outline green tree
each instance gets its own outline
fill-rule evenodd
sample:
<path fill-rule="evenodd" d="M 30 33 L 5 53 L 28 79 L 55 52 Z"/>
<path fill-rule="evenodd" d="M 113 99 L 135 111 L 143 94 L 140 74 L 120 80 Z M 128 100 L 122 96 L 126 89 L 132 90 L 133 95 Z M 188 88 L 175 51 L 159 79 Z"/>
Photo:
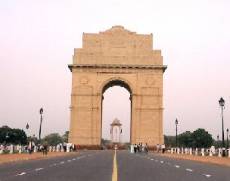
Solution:
<path fill-rule="evenodd" d="M 205 148 L 210 147 L 213 143 L 212 135 L 210 134 L 206 131 L 205 130 L 205 129 L 200 128 L 196 130 L 192 133 L 193 146 L 196 147 L 200 148 L 204 147 Z"/>
<path fill-rule="evenodd" d="M 66 131 L 62 137 L 63 141 L 64 142 L 68 143 L 69 131 Z"/>
<path fill-rule="evenodd" d="M 42 139 L 42 143 L 45 143 L 52 146 L 55 146 L 60 143 L 63 143 L 63 138 L 57 133 L 52 133 L 46 136 Z"/>
<path fill-rule="evenodd" d="M 17 129 L 13 129 L 7 126 L 4 126 L 0 127 L 0 143 L 5 144 L 20 144 L 25 145 L 27 142 L 27 137 L 25 132 L 23 131 L 25 130 Z"/>
<path fill-rule="evenodd" d="M 164 142 L 167 148 L 168 147 L 175 147 L 176 145 L 176 141 L 175 136 L 170 136 L 164 135 Z"/>
<path fill-rule="evenodd" d="M 192 133 L 189 131 L 187 131 L 179 135 L 178 136 L 178 142 L 179 144 L 178 143 L 179 146 L 188 147 L 192 147 L 193 146 L 193 142 Z"/>

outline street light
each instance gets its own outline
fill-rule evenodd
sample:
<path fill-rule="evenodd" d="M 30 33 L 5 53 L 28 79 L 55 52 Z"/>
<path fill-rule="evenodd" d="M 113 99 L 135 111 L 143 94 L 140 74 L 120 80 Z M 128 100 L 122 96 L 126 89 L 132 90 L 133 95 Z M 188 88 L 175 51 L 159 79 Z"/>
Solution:
<path fill-rule="evenodd" d="M 39 142 L 41 139 L 41 132 L 42 120 L 43 120 L 42 116 L 43 112 L 43 108 L 40 108 L 40 112 L 39 110 L 40 114 L 40 121 L 39 134 Z"/>
<path fill-rule="evenodd" d="M 175 122 L 176 128 L 176 149 L 178 145 L 177 144 L 177 130 L 178 120 L 176 118 Z"/>
<path fill-rule="evenodd" d="M 228 141 L 229 133 L 229 129 L 227 128 L 226 132 L 227 130 L 227 150 L 229 146 L 229 139 Z"/>
<path fill-rule="evenodd" d="M 217 135 L 217 146 L 219 149 L 219 135 Z"/>
<path fill-rule="evenodd" d="M 221 97 L 219 101 L 219 104 L 221 108 L 221 112 L 222 122 L 222 148 L 226 147 L 225 146 L 224 139 L 224 122 L 223 115 L 223 111 L 225 104 L 225 100 Z"/>

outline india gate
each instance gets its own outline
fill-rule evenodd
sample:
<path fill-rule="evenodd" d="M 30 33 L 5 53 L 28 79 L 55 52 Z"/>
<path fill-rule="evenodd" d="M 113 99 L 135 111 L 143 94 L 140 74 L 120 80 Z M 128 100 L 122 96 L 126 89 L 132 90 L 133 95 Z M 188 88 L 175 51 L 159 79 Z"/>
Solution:
<path fill-rule="evenodd" d="M 72 73 L 72 88 L 70 112 L 71 110 L 69 141 L 77 145 L 89 146 L 98 146 L 101 144 L 102 132 L 102 111 L 103 93 L 109 88 L 113 86 L 121 86 L 127 89 L 130 93 L 131 107 L 130 134 L 130 140 L 131 144 L 138 143 L 146 143 L 150 146 L 164 143 L 163 136 L 163 74 L 167 67 L 163 63 L 163 58 L 160 50 L 153 50 L 153 34 L 140 34 L 127 30 L 121 26 L 113 26 L 112 28 L 102 32 L 96 33 L 83 33 L 82 44 L 82 48 L 74 48 L 73 62 L 69 67 Z"/>

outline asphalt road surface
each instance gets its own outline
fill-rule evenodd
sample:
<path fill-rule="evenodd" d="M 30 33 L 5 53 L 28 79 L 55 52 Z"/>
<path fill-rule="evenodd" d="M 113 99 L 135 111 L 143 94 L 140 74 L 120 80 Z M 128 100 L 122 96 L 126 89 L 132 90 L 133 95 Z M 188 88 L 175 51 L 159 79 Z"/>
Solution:
<path fill-rule="evenodd" d="M 230 181 L 230 168 L 228 167 L 214 165 L 185 160 L 178 160 L 151 154 L 132 154 L 127 151 L 117 151 L 115 155 L 113 151 L 83 151 L 68 156 L 52 158 L 43 160 L 34 160 L 0 165 L 0 181 L 74 181 L 141 181 Z"/>

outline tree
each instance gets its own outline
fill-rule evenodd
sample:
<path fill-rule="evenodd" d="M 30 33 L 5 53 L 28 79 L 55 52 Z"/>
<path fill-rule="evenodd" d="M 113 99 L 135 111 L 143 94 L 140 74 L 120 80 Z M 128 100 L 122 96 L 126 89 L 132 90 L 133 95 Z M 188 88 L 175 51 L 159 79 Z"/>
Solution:
<path fill-rule="evenodd" d="M 168 147 L 175 147 L 176 145 L 176 140 L 175 136 L 170 136 L 164 135 L 164 142 L 167 148 Z"/>
<path fill-rule="evenodd" d="M 55 146 L 60 143 L 63 143 L 63 140 L 61 136 L 57 133 L 52 133 L 46 136 L 42 139 L 42 143 L 45 143 L 52 146 Z"/>
<path fill-rule="evenodd" d="M 0 143 L 5 144 L 21 144 L 23 145 L 27 143 L 27 137 L 25 132 L 23 131 L 25 130 L 17 129 L 13 129 L 7 126 L 2 126 L 0 129 Z"/>
<path fill-rule="evenodd" d="M 63 142 L 64 142 L 68 143 L 69 131 L 66 131 L 64 135 L 62 136 Z"/>
<path fill-rule="evenodd" d="M 192 133 L 189 131 L 187 131 L 183 133 L 179 135 L 178 136 L 178 140 L 179 146 L 188 147 L 192 147 L 193 145 Z"/>
<path fill-rule="evenodd" d="M 196 130 L 192 133 L 192 138 L 194 143 L 193 144 L 194 147 L 202 148 L 202 147 L 206 148 L 211 146 L 213 143 L 212 135 L 210 134 L 206 131 L 205 130 L 205 129 L 200 128 Z"/>
<path fill-rule="evenodd" d="M 178 146 L 187 147 L 206 148 L 211 146 L 214 142 L 213 138 L 212 140 L 212 135 L 208 133 L 205 129 L 200 128 L 192 132 L 188 131 L 184 132 L 179 135 L 178 136 Z M 172 146 L 175 146 L 175 136 L 165 136 L 164 138 L 166 146 L 168 147 Z"/>

